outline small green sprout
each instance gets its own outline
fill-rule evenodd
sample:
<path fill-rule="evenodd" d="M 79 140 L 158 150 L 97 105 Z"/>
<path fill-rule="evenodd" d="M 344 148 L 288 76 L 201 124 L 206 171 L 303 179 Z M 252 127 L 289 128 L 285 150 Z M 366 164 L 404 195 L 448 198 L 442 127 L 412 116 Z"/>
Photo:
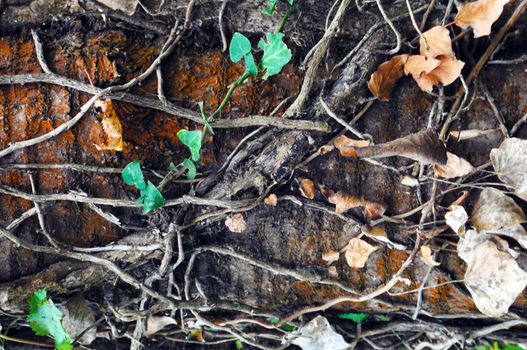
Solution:
<path fill-rule="evenodd" d="M 125 183 L 129 185 L 134 186 L 140 191 L 140 196 L 137 202 L 138 204 L 143 206 L 143 213 L 145 214 L 163 206 L 165 202 L 165 200 L 163 196 L 156 186 L 149 181 L 145 182 L 143 173 L 140 166 L 140 161 L 138 160 L 130 163 L 125 167 L 122 173 L 122 177 Z"/>

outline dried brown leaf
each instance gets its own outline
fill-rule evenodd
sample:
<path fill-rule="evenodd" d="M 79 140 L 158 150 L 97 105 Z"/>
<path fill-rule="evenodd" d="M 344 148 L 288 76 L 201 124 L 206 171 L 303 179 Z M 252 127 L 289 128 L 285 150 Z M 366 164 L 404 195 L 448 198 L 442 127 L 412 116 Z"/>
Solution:
<path fill-rule="evenodd" d="M 350 267 L 355 268 L 363 268 L 371 253 L 377 249 L 377 248 L 362 240 L 358 238 L 352 238 L 349 242 L 345 249 L 345 255 L 347 263 Z"/>
<path fill-rule="evenodd" d="M 368 86 L 373 95 L 382 101 L 390 101 L 392 91 L 395 84 L 403 75 L 403 66 L 409 56 L 404 54 L 392 57 L 389 61 L 382 63 L 377 70 L 372 74 L 368 84 Z"/>
<path fill-rule="evenodd" d="M 446 164 L 447 160 L 446 148 L 439 139 L 436 134 L 429 130 L 426 130 L 382 144 L 370 146 L 362 148 L 354 148 L 360 158 L 376 158 L 398 156 L 409 158 L 427 164 Z"/>
<path fill-rule="evenodd" d="M 246 230 L 246 223 L 242 213 L 238 213 L 229 217 L 225 220 L 225 224 L 231 232 L 240 233 Z"/>
<path fill-rule="evenodd" d="M 469 162 L 462 158 L 452 153 L 447 152 L 447 163 L 444 165 L 436 164 L 433 166 L 434 172 L 436 176 L 445 178 L 447 179 L 464 176 L 470 173 L 475 169 Z"/>
<path fill-rule="evenodd" d="M 506 184 L 511 186 L 516 194 L 523 199 L 527 201 L 527 140 L 515 138 L 507 138 L 497 149 L 493 149 L 490 154 L 491 163 L 498 174 L 499 179 Z"/>
<path fill-rule="evenodd" d="M 113 106 L 112 99 L 107 99 L 102 101 L 100 100 L 96 101 L 95 106 L 101 108 L 103 114 L 101 123 L 105 137 L 105 143 L 101 145 L 95 145 L 100 150 L 106 150 L 123 151 L 124 145 L 122 135 L 122 126 Z"/>
<path fill-rule="evenodd" d="M 422 38 L 420 38 L 420 54 L 427 57 L 433 58 L 444 55 L 453 57 L 454 53 L 452 49 L 452 44 L 448 29 L 443 26 L 436 26 L 423 33 L 423 35 L 426 39 L 426 43 Z M 428 42 L 428 48 L 426 44 Z"/>
<path fill-rule="evenodd" d="M 374 202 L 369 201 L 363 198 L 362 200 L 363 212 L 366 217 L 371 219 L 372 218 L 377 218 L 381 216 L 386 211 L 386 207 L 380 203 Z"/>
<path fill-rule="evenodd" d="M 310 179 L 304 179 L 300 181 L 300 191 L 302 196 L 309 199 L 314 199 L 315 195 L 315 186 L 314 182 Z"/>
<path fill-rule="evenodd" d="M 265 198 L 264 203 L 268 205 L 270 205 L 274 207 L 277 205 L 278 199 L 276 195 L 277 194 L 270 194 L 269 196 Z"/>
<path fill-rule="evenodd" d="M 441 264 L 440 263 L 435 261 L 432 256 L 432 252 L 430 247 L 426 245 L 423 245 L 420 250 L 421 256 L 421 258 L 425 263 L 426 264 L 431 267 L 439 266 Z"/>
<path fill-rule="evenodd" d="M 322 256 L 322 260 L 323 260 L 329 264 L 330 264 L 340 259 L 339 258 L 340 253 L 337 251 L 327 251 L 329 252 L 325 252 Z"/>
<path fill-rule="evenodd" d="M 455 205 L 457 205 L 462 206 L 465 202 L 469 195 L 469 191 L 462 191 L 461 195 L 453 202 L 451 204 L 449 208 Z"/>
<path fill-rule="evenodd" d="M 339 192 L 333 194 L 328 197 L 327 198 L 329 202 L 336 205 L 336 210 L 335 208 L 336 213 L 344 213 L 350 209 L 362 206 L 362 200 L 358 197 L 339 191 Z"/>
<path fill-rule="evenodd" d="M 322 155 L 328 153 L 334 149 L 335 147 L 332 145 L 324 145 L 319 148 L 319 154 Z"/>
<path fill-rule="evenodd" d="M 453 57 L 447 56 L 439 56 L 435 59 L 429 58 L 425 61 L 417 58 L 425 56 L 411 56 L 413 57 L 418 57 L 412 60 L 409 59 L 405 67 L 406 74 L 412 74 L 412 76 L 422 90 L 430 93 L 435 85 L 441 84 L 445 86 L 450 84 L 458 78 L 465 63 Z M 438 63 L 434 68 L 430 69 L 437 61 Z M 408 68 L 406 66 L 412 63 Z"/>
<path fill-rule="evenodd" d="M 504 4 L 508 4 L 509 0 L 478 0 L 470 3 L 461 3 L 459 6 L 458 13 L 455 18 L 454 21 L 456 25 L 464 29 L 471 27 L 473 28 L 475 38 L 488 35 L 490 34 L 492 25 L 500 16 L 503 11 Z"/>
<path fill-rule="evenodd" d="M 431 72 L 441 64 L 441 60 L 433 58 L 420 55 L 410 55 L 404 65 L 404 73 L 407 75 L 411 74 L 413 78 L 417 81 L 423 74 L 427 74 Z"/>
<path fill-rule="evenodd" d="M 342 135 L 335 139 L 334 145 L 340 152 L 344 156 L 355 157 L 358 155 L 354 148 L 359 148 L 366 147 L 370 145 L 370 140 L 355 140 Z"/>

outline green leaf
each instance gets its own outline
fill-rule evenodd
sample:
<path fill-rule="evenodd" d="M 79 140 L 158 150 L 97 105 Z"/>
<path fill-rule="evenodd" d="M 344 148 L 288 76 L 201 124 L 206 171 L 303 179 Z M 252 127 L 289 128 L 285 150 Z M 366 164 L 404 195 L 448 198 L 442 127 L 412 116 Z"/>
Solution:
<path fill-rule="evenodd" d="M 290 4 L 288 5 L 293 5 L 294 0 L 288 0 L 286 1 Z"/>
<path fill-rule="evenodd" d="M 235 341 L 235 346 L 236 350 L 242 350 L 244 348 L 243 341 L 242 343 L 239 339 Z"/>
<path fill-rule="evenodd" d="M 194 131 L 190 131 L 183 129 L 178 132 L 177 135 L 181 142 L 188 147 L 191 153 L 193 161 L 199 161 L 200 155 L 200 151 L 202 143 L 202 132 L 198 130 Z"/>
<path fill-rule="evenodd" d="M 213 129 L 210 124 L 204 110 L 204 106 L 202 101 L 198 102 L 198 107 L 199 105 L 201 115 L 204 125 L 205 130 L 211 134 L 212 135 L 214 135 L 214 133 Z"/>
<path fill-rule="evenodd" d="M 276 8 L 277 2 L 279 0 L 269 0 L 269 3 L 267 7 L 263 9 L 263 13 L 268 15 L 271 16 L 273 15 Z"/>
<path fill-rule="evenodd" d="M 512 344 L 507 343 L 503 349 L 504 350 L 523 350 L 523 348 L 518 345 Z"/>
<path fill-rule="evenodd" d="M 290 332 L 294 331 L 295 327 L 293 325 L 287 324 L 285 324 L 279 327 L 279 328 L 288 332 Z M 279 319 L 275 317 L 270 317 L 266 320 L 272 324 L 275 324 L 279 322 Z"/>
<path fill-rule="evenodd" d="M 387 322 L 391 321 L 391 318 L 387 316 L 383 315 L 375 315 L 374 317 L 376 321 Z"/>
<path fill-rule="evenodd" d="M 60 311 L 51 300 L 47 298 L 47 293 L 43 290 L 38 290 L 32 297 L 29 302 L 30 312 L 27 320 L 35 334 L 41 336 L 50 336 L 54 338 L 56 347 L 57 350 L 69 350 L 73 349 L 72 340 L 63 328 L 61 323 L 62 315 Z"/>
<path fill-rule="evenodd" d="M 248 38 L 241 34 L 237 32 L 233 36 L 230 43 L 229 50 L 230 58 L 232 62 L 239 62 L 246 55 L 251 52 L 251 44 Z"/>
<path fill-rule="evenodd" d="M 138 201 L 139 204 L 143 205 L 143 213 L 145 214 L 149 212 L 159 208 L 163 206 L 165 202 L 165 200 L 162 194 L 152 182 L 148 181 L 147 187 L 143 190 L 141 190 L 141 196 Z"/>
<path fill-rule="evenodd" d="M 261 62 L 262 67 L 266 70 L 263 80 L 271 76 L 278 74 L 282 69 L 292 58 L 292 54 L 285 43 L 282 41 L 284 34 L 282 33 L 266 33 L 266 42 L 261 38 L 258 45 L 264 52 Z"/>
<path fill-rule="evenodd" d="M 187 179 L 191 180 L 195 179 L 197 171 L 196 167 L 193 161 L 192 160 L 187 158 L 188 159 L 183 160 L 183 164 L 187 170 L 187 174 L 186 175 Z"/>
<path fill-rule="evenodd" d="M 122 173 L 122 178 L 126 184 L 135 186 L 137 189 L 141 190 L 146 188 L 146 182 L 145 184 L 143 173 L 140 166 L 140 161 L 136 160 L 128 164 L 124 169 Z"/>
<path fill-rule="evenodd" d="M 255 65 L 254 56 L 253 57 L 252 53 L 248 53 L 245 57 L 245 64 L 246 70 L 250 72 L 253 76 L 257 76 L 258 74 L 258 68 L 256 64 Z"/>
<path fill-rule="evenodd" d="M 369 315 L 364 313 L 342 313 L 344 314 L 339 314 L 338 316 L 340 319 L 344 319 L 351 320 L 356 323 L 360 323 L 364 321 Z"/>
<path fill-rule="evenodd" d="M 172 162 L 171 161 L 168 167 L 168 170 L 174 172 L 178 171 L 177 170 L 177 166 Z"/>

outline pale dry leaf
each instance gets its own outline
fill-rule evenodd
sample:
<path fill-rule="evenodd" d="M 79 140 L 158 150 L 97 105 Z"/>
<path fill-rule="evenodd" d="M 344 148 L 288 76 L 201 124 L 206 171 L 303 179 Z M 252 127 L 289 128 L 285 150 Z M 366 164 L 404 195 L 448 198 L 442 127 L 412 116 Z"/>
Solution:
<path fill-rule="evenodd" d="M 361 203 L 363 207 L 363 212 L 366 217 L 371 219 L 372 218 L 377 218 L 382 216 L 386 210 L 386 207 L 380 203 L 369 201 L 364 198 L 362 198 Z"/>
<path fill-rule="evenodd" d="M 95 0 L 110 8 L 114 10 L 119 10 L 123 12 L 129 16 L 133 15 L 139 2 L 139 0 Z"/>
<path fill-rule="evenodd" d="M 352 238 L 349 242 L 345 249 L 345 257 L 348 265 L 353 268 L 363 268 L 371 253 L 378 249 L 365 241 L 358 238 Z"/>
<path fill-rule="evenodd" d="M 435 60 L 441 62 L 434 69 L 429 72 L 424 71 L 418 76 L 412 73 L 412 76 L 422 91 L 432 92 L 433 87 L 441 83 L 442 85 L 446 86 L 453 83 L 460 75 L 465 62 L 460 61 L 453 57 L 447 56 L 438 56 Z M 411 68 L 416 71 L 417 68 Z"/>
<path fill-rule="evenodd" d="M 468 215 L 465 210 L 463 206 L 457 205 L 451 205 L 448 212 L 445 215 L 446 224 L 457 234 L 463 235 L 465 231 L 465 225 L 468 220 Z"/>
<path fill-rule="evenodd" d="M 405 250 L 408 248 L 405 246 L 394 242 L 389 239 L 386 231 L 383 225 L 372 227 L 365 226 L 361 229 L 364 235 L 372 239 L 383 243 L 387 245 L 391 248 L 401 250 Z"/>
<path fill-rule="evenodd" d="M 420 78 L 422 74 L 427 74 L 431 72 L 441 64 L 441 61 L 437 59 L 420 55 L 413 55 L 409 56 L 404 66 L 404 73 L 407 75 L 411 74 L 416 81 Z"/>
<path fill-rule="evenodd" d="M 366 147 L 370 145 L 370 140 L 355 140 L 342 135 L 335 139 L 334 146 L 340 151 L 341 155 L 346 156 L 355 157 L 357 153 L 354 148 L 359 148 Z"/>
<path fill-rule="evenodd" d="M 404 176 L 403 176 L 401 180 L 401 184 L 408 187 L 415 187 L 419 186 L 419 182 L 416 178 L 406 175 Z"/>
<path fill-rule="evenodd" d="M 520 207 L 514 201 L 514 200 L 499 190 L 492 188 L 485 188 L 480 194 L 474 206 L 471 218 L 473 226 L 480 232 L 496 234 L 510 237 L 518 241 L 521 246 L 527 249 L 527 233 L 521 224 L 526 223 L 527 218 Z"/>
<path fill-rule="evenodd" d="M 336 208 L 335 211 L 340 214 L 345 212 L 352 208 L 361 207 L 362 203 L 361 199 L 353 195 L 342 192 L 338 192 L 334 193 L 327 198 L 331 204 L 335 204 Z"/>
<path fill-rule="evenodd" d="M 348 349 L 350 345 L 344 340 L 343 336 L 336 332 L 325 317 L 319 315 L 303 326 L 298 331 L 290 333 L 286 338 L 291 341 L 291 343 L 298 346 L 303 350 L 341 350 Z"/>
<path fill-rule="evenodd" d="M 458 26 L 464 29 L 471 27 L 473 28 L 475 38 L 488 35 L 490 34 L 492 25 L 500 16 L 503 11 L 504 4 L 508 4 L 509 0 L 476 0 L 478 1 L 462 3 L 459 5 L 458 12 L 453 22 Z"/>
<path fill-rule="evenodd" d="M 462 191 L 461 195 L 453 202 L 451 204 L 449 208 L 455 205 L 459 205 L 462 206 L 465 202 L 469 195 L 469 191 Z"/>
<path fill-rule="evenodd" d="M 340 259 L 339 258 L 340 253 L 337 251 L 330 251 L 323 253 L 322 258 L 322 260 L 323 260 L 329 264 L 330 264 Z"/>
<path fill-rule="evenodd" d="M 330 152 L 331 151 L 335 148 L 333 145 L 323 145 L 325 146 L 321 146 L 318 151 L 320 155 L 323 155 Z"/>
<path fill-rule="evenodd" d="M 433 169 L 436 176 L 448 179 L 458 177 L 464 176 L 470 173 L 476 169 L 469 163 L 469 162 L 462 158 L 452 153 L 447 152 L 447 163 L 444 165 L 434 164 Z"/>
<path fill-rule="evenodd" d="M 225 220 L 225 224 L 227 227 L 231 232 L 240 233 L 246 230 L 246 223 L 242 213 L 238 213 L 229 217 Z"/>
<path fill-rule="evenodd" d="M 275 207 L 277 205 L 278 199 L 276 195 L 277 194 L 271 194 L 265 198 L 264 201 L 265 204 Z"/>
<path fill-rule="evenodd" d="M 177 325 L 177 323 L 175 319 L 171 317 L 165 316 L 154 316 L 152 315 L 147 318 L 146 325 L 146 329 L 144 333 L 145 336 L 151 336 L 155 334 L 167 326 L 172 325 Z"/>
<path fill-rule="evenodd" d="M 79 342 L 84 345 L 90 345 L 96 338 L 96 326 L 89 329 L 95 322 L 95 317 L 82 293 L 81 292 L 75 294 L 69 299 L 65 305 L 60 307 L 63 314 L 62 325 L 71 337 L 77 337 L 81 335 Z"/>
<path fill-rule="evenodd" d="M 374 96 L 383 101 L 389 101 L 391 97 L 391 94 L 396 82 L 403 76 L 403 66 L 406 62 L 408 55 L 398 55 L 393 57 L 388 61 L 381 64 L 377 70 L 372 74 L 368 83 L 368 87 Z"/>
<path fill-rule="evenodd" d="M 122 134 L 122 126 L 120 121 L 116 113 L 111 99 L 107 99 L 102 101 L 97 99 L 95 106 L 101 108 L 103 113 L 101 122 L 103 131 L 105 138 L 104 144 L 96 145 L 98 150 L 106 150 L 123 151 L 124 145 Z"/>
<path fill-rule="evenodd" d="M 491 317 L 500 317 L 506 314 L 518 296 L 524 289 L 527 284 L 527 273 L 520 268 L 514 257 L 510 255 L 507 251 L 499 250 L 497 245 L 484 234 L 479 234 L 474 230 L 468 230 L 458 243 L 458 254 L 467 264 L 467 269 L 465 273 L 464 280 L 465 284 L 471 295 L 478 309 L 484 314 Z"/>
<path fill-rule="evenodd" d="M 515 138 L 507 138 L 502 143 L 499 148 L 493 149 L 490 153 L 490 157 L 493 167 L 497 173 L 500 180 L 513 188 L 515 193 L 524 200 L 527 200 L 527 140 Z"/>
<path fill-rule="evenodd" d="M 310 179 L 302 179 L 299 184 L 300 186 L 300 191 L 302 196 L 308 199 L 314 199 L 315 195 L 315 186 L 314 182 Z"/>
<path fill-rule="evenodd" d="M 338 272 L 336 267 L 334 266 L 330 266 L 328 269 L 328 275 L 332 277 L 337 278 L 338 276 Z"/>
<path fill-rule="evenodd" d="M 448 29 L 443 26 L 436 26 L 423 33 L 424 38 L 428 44 L 428 48 L 423 38 L 420 38 L 420 54 L 427 57 L 434 58 L 438 56 L 444 55 L 453 57 L 454 53 L 452 49 L 452 44 Z"/>
<path fill-rule="evenodd" d="M 456 141 L 462 141 L 494 133 L 500 131 L 500 129 L 496 128 L 492 129 L 481 130 L 475 129 L 468 130 L 454 131 L 450 131 L 449 134 L 452 139 Z"/>
<path fill-rule="evenodd" d="M 432 267 L 438 266 L 441 264 L 440 263 L 435 261 L 432 256 L 432 252 L 430 247 L 426 245 L 424 245 L 420 248 L 421 258 L 425 263 L 427 266 Z"/>
<path fill-rule="evenodd" d="M 430 130 L 426 130 L 397 139 L 386 143 L 360 148 L 354 148 L 360 158 L 378 158 L 395 156 L 399 156 L 412 159 L 427 164 L 446 164 L 447 160 L 446 149 L 435 133 Z"/>

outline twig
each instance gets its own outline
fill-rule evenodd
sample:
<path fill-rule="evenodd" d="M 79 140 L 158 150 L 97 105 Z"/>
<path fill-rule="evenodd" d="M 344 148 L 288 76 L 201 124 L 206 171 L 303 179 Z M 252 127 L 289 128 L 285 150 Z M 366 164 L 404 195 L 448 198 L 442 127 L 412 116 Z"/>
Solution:
<path fill-rule="evenodd" d="M 419 28 L 421 32 L 424 30 L 427 21 L 429 16 L 433 10 L 436 2 L 436 0 L 431 0 L 429 5 L 425 13 L 424 14 Z"/>
<path fill-rule="evenodd" d="M 43 71 L 48 74 L 52 74 L 52 72 L 47 64 L 46 60 L 45 59 L 41 41 L 40 40 L 38 35 L 34 29 L 31 29 L 31 32 L 35 47 L 37 59 Z"/>
<path fill-rule="evenodd" d="M 396 47 L 388 51 L 384 52 L 385 53 L 389 55 L 393 55 L 400 51 L 402 44 L 401 35 L 396 28 L 393 23 L 387 15 L 381 4 L 381 0 L 375 0 L 378 8 L 385 21 L 389 26 L 394 33 L 396 37 L 397 42 Z"/>
<path fill-rule="evenodd" d="M 518 320 L 512 320 L 500 323 L 474 331 L 468 336 L 467 340 L 472 341 L 476 339 L 493 333 L 502 330 L 506 330 L 518 326 L 527 324 L 527 320 L 520 319 Z"/>
<path fill-rule="evenodd" d="M 33 201 L 37 215 L 37 216 L 42 233 L 47 239 L 54 247 L 58 247 L 59 246 L 57 242 L 52 238 L 47 229 L 45 223 L 44 217 L 41 209 L 38 203 Z M 29 177 L 30 183 L 33 195 L 34 194 L 36 194 L 36 188 L 33 176 L 30 172 Z"/>
<path fill-rule="evenodd" d="M 508 65 L 521 64 L 527 62 L 527 55 L 523 55 L 515 59 L 505 60 L 492 60 L 487 63 L 487 64 L 492 65 Z"/>
<path fill-rule="evenodd" d="M 327 105 L 324 100 L 322 96 L 319 96 L 319 101 L 322 106 L 328 115 L 337 122 L 351 132 L 356 136 L 361 139 L 370 139 L 371 135 L 369 138 L 368 135 L 362 133 L 353 127 L 341 118 L 336 115 Z"/>
<path fill-rule="evenodd" d="M 417 23 L 414 16 L 409 0 L 406 0 L 406 3 L 409 13 L 412 24 L 417 32 L 420 38 L 424 41 L 427 52 L 430 48 L 427 40 L 424 36 Z"/>
<path fill-rule="evenodd" d="M 158 97 L 161 102 L 161 103 L 166 104 L 167 102 L 167 100 L 164 93 L 163 85 L 164 81 L 163 82 L 162 67 L 160 66 L 156 68 L 157 85 L 157 89 Z"/>
<path fill-rule="evenodd" d="M 227 40 L 225 34 L 223 26 L 223 18 L 226 7 L 229 0 L 223 0 L 220 10 L 218 18 L 218 22 L 222 44 L 222 51 L 225 52 L 228 48 Z"/>
<path fill-rule="evenodd" d="M 509 138 L 509 133 L 507 127 L 506 127 L 504 118 L 500 111 L 497 107 L 495 103 L 494 99 L 488 90 L 487 86 L 486 85 L 483 81 L 479 81 L 481 90 L 485 96 L 491 107 L 498 122 L 500 130 L 504 134 L 505 138 Z"/>
<path fill-rule="evenodd" d="M 511 129 L 511 133 L 510 131 L 511 136 L 515 135 L 522 125 L 526 123 L 527 121 L 527 112 L 523 117 L 518 120 Z"/>
<path fill-rule="evenodd" d="M 272 126 L 285 129 L 300 130 L 308 130 L 326 132 L 330 132 L 331 129 L 327 123 L 318 121 L 279 118 L 273 117 L 255 115 L 236 119 L 221 119 L 211 124 L 213 128 L 238 128 L 256 126 Z"/>
<path fill-rule="evenodd" d="M 6 230 L 11 231 L 15 230 L 19 225 L 27 219 L 37 214 L 36 208 L 34 207 L 26 211 L 16 219 L 11 222 L 6 228 Z"/>

